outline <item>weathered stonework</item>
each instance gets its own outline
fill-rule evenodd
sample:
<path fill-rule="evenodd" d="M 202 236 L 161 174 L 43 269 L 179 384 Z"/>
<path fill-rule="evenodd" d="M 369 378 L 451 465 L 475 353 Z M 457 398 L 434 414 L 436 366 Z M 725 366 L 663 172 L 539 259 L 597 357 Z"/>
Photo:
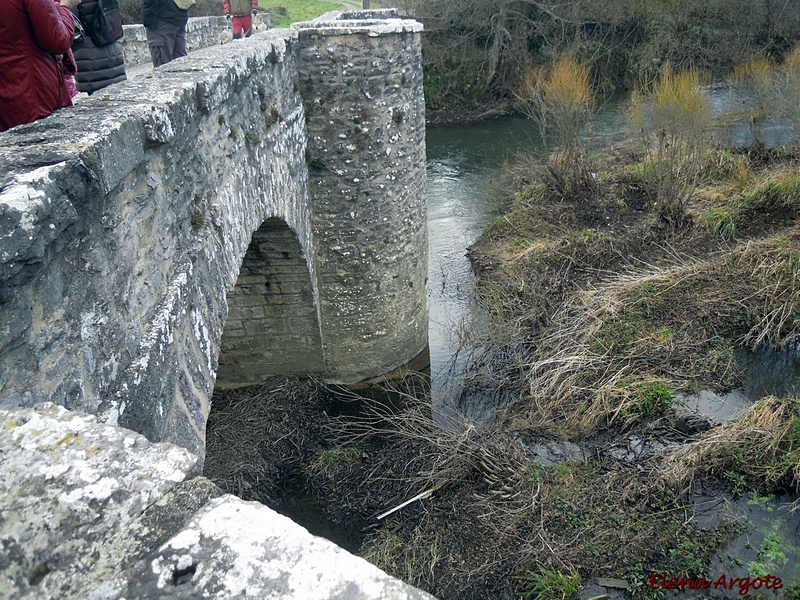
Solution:
<path fill-rule="evenodd" d="M 70 412 L 51 403 L 32 408 L 0 408 L 0 548 L 0 600 L 31 600 L 195 598 L 236 599 L 244 597 L 305 600 L 348 599 L 430 600 L 430 596 L 389 576 L 372 565 L 321 539 L 265 506 L 224 494 L 207 479 L 197 476 L 198 458 L 181 448 L 168 444 L 150 444 L 144 437 L 126 429 L 99 424 L 93 416 Z"/>
<path fill-rule="evenodd" d="M 217 388 L 234 387 L 261 382 L 265 373 L 285 375 L 302 374 L 325 375 L 319 321 L 306 259 L 295 234 L 281 220 L 274 218 L 268 220 L 254 233 L 241 267 L 235 288 L 228 293 L 229 314 L 224 331 L 216 384 Z M 270 331 L 268 336 L 262 335 L 263 331 Z"/>
<path fill-rule="evenodd" d="M 294 36 L 284 32 L 257 43 L 208 50 L 107 90 L 103 98 L 92 97 L 39 122 L 17 128 L 0 136 L 0 159 L 5 175 L 0 183 L 0 249 L 3 309 L 0 315 L 0 396 L 5 404 L 30 404 L 45 400 L 103 416 L 105 421 L 128 426 L 154 440 L 169 440 L 203 456 L 204 432 L 227 306 L 225 294 L 234 284 L 252 234 L 266 219 L 279 215 L 310 248 L 305 157 L 305 125 L 299 96 L 295 91 Z"/>
<path fill-rule="evenodd" d="M 221 351 L 230 375 L 245 371 L 249 380 L 270 375 L 300 366 L 334 381 L 352 382 L 379 375 L 414 357 L 425 345 L 427 239 L 425 233 L 424 142 L 418 23 L 394 18 L 301 26 L 300 31 L 272 30 L 235 43 L 209 48 L 96 94 L 45 119 L 0 134 L 0 404 L 31 406 L 44 400 L 100 416 L 103 421 L 128 427 L 155 441 L 172 441 L 203 458 L 205 424 Z M 242 348 L 222 348 L 223 327 L 228 317 L 228 294 L 245 274 L 239 271 L 256 233 L 268 220 L 289 234 L 272 238 L 273 258 L 287 260 L 266 270 L 274 276 L 285 267 L 309 278 L 296 286 L 293 302 L 276 302 L 277 295 L 263 286 L 260 326 L 240 310 L 231 325 L 246 331 L 261 357 L 235 355 Z M 307 153 L 306 116 L 300 88 L 313 108 L 312 151 Z M 324 153 L 330 167 L 309 179 L 307 162 Z M 364 93 L 348 96 L 345 89 L 369 74 Z M 265 360 L 274 348 L 282 348 L 283 364 Z"/>
<path fill-rule="evenodd" d="M 336 376 L 346 382 L 374 376 L 376 363 L 385 374 L 424 350 L 427 343 L 427 236 L 424 99 L 422 89 L 421 24 L 395 18 L 395 10 L 376 10 L 296 25 L 299 30 L 301 91 L 306 109 L 310 163 L 311 222 L 317 261 L 321 323 L 327 363 L 337 365 Z M 372 357 L 369 365 L 347 359 L 366 351 Z"/>

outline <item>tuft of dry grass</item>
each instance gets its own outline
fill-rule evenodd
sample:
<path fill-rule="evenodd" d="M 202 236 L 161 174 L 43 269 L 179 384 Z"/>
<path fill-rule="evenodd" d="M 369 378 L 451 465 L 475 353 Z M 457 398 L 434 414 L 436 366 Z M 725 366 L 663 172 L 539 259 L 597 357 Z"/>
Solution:
<path fill-rule="evenodd" d="M 672 448 L 664 457 L 657 461 L 655 468 L 659 482 L 687 490 L 693 481 L 712 475 L 723 478 L 726 473 L 737 473 L 746 477 L 752 489 L 771 491 L 778 489 L 800 490 L 800 398 L 778 398 L 770 396 L 761 399 L 748 408 L 742 416 L 733 421 L 708 430 L 694 440 Z"/>

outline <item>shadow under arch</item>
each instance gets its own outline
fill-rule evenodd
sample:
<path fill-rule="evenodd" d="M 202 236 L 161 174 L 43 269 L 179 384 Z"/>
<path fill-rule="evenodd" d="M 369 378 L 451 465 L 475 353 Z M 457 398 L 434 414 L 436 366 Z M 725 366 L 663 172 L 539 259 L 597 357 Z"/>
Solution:
<path fill-rule="evenodd" d="M 314 290 L 305 254 L 297 235 L 284 220 L 278 217 L 270 217 L 254 232 L 243 260 L 235 287 L 227 295 L 229 314 L 223 330 L 215 388 L 226 389 L 256 384 L 273 376 L 301 374 L 307 375 L 324 374 L 325 370 L 319 322 Z"/>

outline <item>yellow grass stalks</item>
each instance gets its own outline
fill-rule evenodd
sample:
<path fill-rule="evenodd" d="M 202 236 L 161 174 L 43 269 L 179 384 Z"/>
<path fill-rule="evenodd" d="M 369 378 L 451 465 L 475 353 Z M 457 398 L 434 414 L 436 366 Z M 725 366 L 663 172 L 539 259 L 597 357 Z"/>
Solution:
<path fill-rule="evenodd" d="M 658 479 L 662 482 L 685 488 L 695 479 L 712 474 L 723 477 L 725 472 L 740 473 L 748 477 L 753 486 L 769 490 L 774 486 L 793 486 L 795 490 L 800 489 L 800 398 L 780 399 L 770 395 L 754 403 L 740 418 L 707 431 L 694 441 L 676 447 L 668 452 L 657 464 Z"/>

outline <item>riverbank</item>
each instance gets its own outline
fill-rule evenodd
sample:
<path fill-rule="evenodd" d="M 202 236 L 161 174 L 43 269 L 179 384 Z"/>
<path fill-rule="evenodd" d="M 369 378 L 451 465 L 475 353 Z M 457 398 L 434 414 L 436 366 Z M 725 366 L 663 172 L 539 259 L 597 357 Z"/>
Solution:
<path fill-rule="evenodd" d="M 593 448 L 597 461 L 571 496 L 564 495 L 561 515 L 554 514 L 550 546 L 559 558 L 535 557 L 543 569 L 577 573 L 583 583 L 603 574 L 627 580 L 631 597 L 660 597 L 643 584 L 647 572 L 666 572 L 678 577 L 710 576 L 711 558 L 733 533 L 723 522 L 712 528 L 698 527 L 692 505 L 694 494 L 705 486 L 717 497 L 735 498 L 748 490 L 753 498 L 780 493 L 796 499 L 800 474 L 800 458 L 797 453 L 800 400 L 793 394 L 758 399 L 738 420 L 722 423 L 687 409 L 685 399 L 705 389 L 721 394 L 743 386 L 744 366 L 737 358 L 741 349 L 785 351 L 797 359 L 800 336 L 800 176 L 797 146 L 768 150 L 760 146 L 712 152 L 706 160 L 698 188 L 687 205 L 683 227 L 675 228 L 660 220 L 654 202 L 655 194 L 641 168 L 643 157 L 634 146 L 624 145 L 603 151 L 593 163 L 597 186 L 583 194 L 564 198 L 546 185 L 547 172 L 539 162 L 519 165 L 509 186 L 513 209 L 491 225 L 469 252 L 480 275 L 479 293 L 496 326 L 480 371 L 501 374 L 495 384 L 513 388 L 517 401 L 505 410 L 501 428 L 538 440 L 555 437 Z M 786 572 L 787 561 L 766 559 L 760 548 L 753 562 Z M 558 485 L 544 497 L 544 506 L 558 500 Z M 641 526 L 641 519 L 660 523 L 658 532 Z M 615 458 L 634 464 L 635 472 L 626 471 Z M 628 439 L 620 454 L 609 447 Z M 759 572 L 758 565 L 748 564 L 744 571 Z M 564 467 L 554 465 L 551 477 Z"/>
<path fill-rule="evenodd" d="M 344 544 L 392 574 L 445 598 L 573 598 L 609 593 L 610 597 L 657 598 L 664 593 L 648 585 L 650 572 L 679 577 L 737 576 L 760 568 L 794 582 L 792 563 L 782 561 L 773 546 L 791 558 L 790 539 L 779 532 L 752 539 L 752 557 L 742 556 L 741 572 L 717 564 L 715 557 L 745 526 L 720 508 L 703 515 L 699 497 L 766 503 L 771 493 L 797 493 L 799 411 L 797 398 L 764 398 L 738 421 L 725 423 L 684 405 L 696 390 L 722 392 L 741 386 L 745 375 L 737 349 L 767 346 L 797 353 L 800 257 L 798 149 L 790 147 L 770 152 L 758 147 L 714 152 L 705 165 L 700 187 L 688 205 L 682 229 L 658 221 L 646 173 L 633 146 L 618 146 L 598 154 L 593 165 L 598 185 L 586 194 L 567 197 L 552 193 L 536 160 L 519 166 L 507 186 L 510 211 L 495 221 L 469 252 L 481 278 L 480 299 L 493 318 L 492 334 L 469 379 L 477 385 L 503 388 L 515 400 L 489 429 L 468 422 L 433 425 L 429 405 L 404 393 L 405 408 L 397 412 L 306 380 L 276 380 L 256 393 L 216 398 L 209 423 L 207 474 L 233 491 L 290 512 L 297 496 L 307 494 L 318 513 L 309 526 L 338 526 Z M 227 414 L 227 430 L 215 420 Z M 403 508 L 376 518 L 418 496 Z"/>

